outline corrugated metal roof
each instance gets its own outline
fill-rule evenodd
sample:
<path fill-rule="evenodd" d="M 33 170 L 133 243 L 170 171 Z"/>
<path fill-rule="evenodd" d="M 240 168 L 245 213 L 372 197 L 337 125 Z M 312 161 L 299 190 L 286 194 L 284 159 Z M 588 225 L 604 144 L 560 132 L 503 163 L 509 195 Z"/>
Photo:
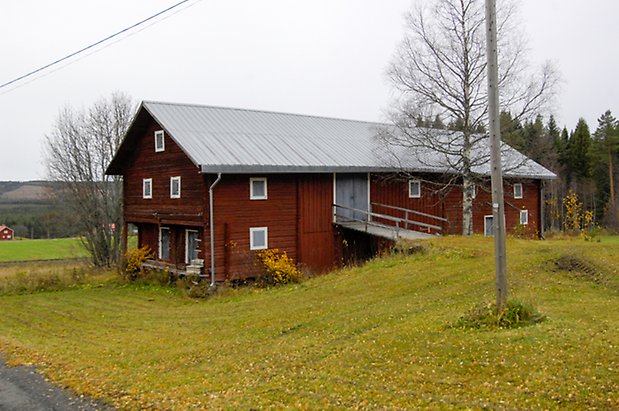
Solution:
<path fill-rule="evenodd" d="M 389 153 L 376 137 L 378 130 L 389 125 L 377 123 L 272 112 L 205 106 L 144 101 L 143 106 L 176 142 L 203 172 L 245 173 L 254 172 L 298 172 L 397 171 L 401 166 L 412 171 L 450 171 L 449 161 L 443 161 L 434 153 L 417 151 L 414 156 L 404 152 L 398 153 L 398 164 L 393 163 L 393 153 Z M 506 148 L 506 162 L 521 161 L 522 165 L 506 174 L 538 178 L 553 178 L 555 174 L 510 148 Z M 488 166 L 475 170 L 484 174 L 488 173 Z M 433 157 L 437 157 L 431 161 L 423 161 Z"/>

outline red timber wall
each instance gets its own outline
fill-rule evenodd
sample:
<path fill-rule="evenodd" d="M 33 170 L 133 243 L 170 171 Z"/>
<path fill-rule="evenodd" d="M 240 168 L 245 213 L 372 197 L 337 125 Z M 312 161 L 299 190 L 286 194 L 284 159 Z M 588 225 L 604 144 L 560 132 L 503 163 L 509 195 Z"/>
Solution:
<path fill-rule="evenodd" d="M 505 220 L 507 232 L 513 232 L 520 222 L 520 210 L 528 210 L 528 223 L 526 227 L 526 231 L 531 237 L 536 237 L 540 235 L 541 223 L 541 198 L 540 196 L 541 184 L 540 180 L 506 180 L 504 184 Z M 483 184 L 478 184 L 476 188 L 476 196 L 473 207 L 473 227 L 475 233 L 484 233 L 484 217 L 492 215 L 492 200 L 490 182 Z M 521 199 L 514 198 L 514 183 L 522 183 L 523 195 Z"/>
<path fill-rule="evenodd" d="M 199 170 L 172 139 L 165 133 L 165 151 L 155 152 L 154 131 L 162 129 L 152 118 L 143 134 L 135 140 L 131 156 L 126 167 L 123 181 L 124 199 L 124 216 L 126 222 L 137 224 L 139 232 L 139 246 L 148 245 L 156 254 L 158 250 L 159 234 L 159 226 L 170 227 L 170 262 L 183 264 L 185 259 L 185 229 L 197 229 L 202 233 L 205 221 L 205 189 L 203 177 Z M 173 199 L 170 195 L 170 178 L 174 176 L 181 176 L 181 198 Z M 143 199 L 143 182 L 144 178 L 152 178 L 152 199 Z M 201 242 L 200 258 L 205 255 L 203 242 Z"/>
<path fill-rule="evenodd" d="M 328 270 L 335 265 L 336 257 L 335 236 L 332 224 L 333 178 L 331 174 L 298 175 L 294 174 L 223 175 L 221 180 L 214 189 L 215 251 L 216 281 L 241 278 L 256 273 L 256 251 L 250 251 L 249 228 L 254 227 L 268 227 L 268 248 L 284 251 L 308 271 L 319 272 Z M 267 200 L 250 200 L 250 177 L 267 177 Z M 213 174 L 206 177 L 207 186 L 216 178 Z M 205 235 L 205 248 L 209 247 L 208 229 Z"/>
<path fill-rule="evenodd" d="M 11 228 L 4 226 L 3 227 L 1 231 L 0 229 L 0 241 L 9 241 L 14 239 L 14 232 Z"/>
<path fill-rule="evenodd" d="M 422 212 L 447 219 L 448 223 L 437 223 L 437 220 L 416 216 L 409 217 L 409 219 L 435 225 L 442 225 L 444 234 L 462 234 L 462 190 L 460 186 L 451 187 L 443 193 L 442 198 L 436 191 L 441 185 L 433 185 L 431 175 L 421 179 L 421 198 L 408 198 L 408 180 L 404 178 L 398 178 L 394 176 L 372 175 L 371 180 L 370 194 L 371 202 L 390 205 Z M 539 234 L 541 225 L 540 206 L 540 180 L 522 180 L 515 181 L 507 180 L 504 187 L 506 226 L 509 233 L 520 223 L 520 210 L 528 210 L 529 220 L 526 230 L 532 237 Z M 484 216 L 492 214 L 490 182 L 476 186 L 476 197 L 473 203 L 473 232 L 480 234 L 484 234 Z M 405 217 L 404 212 L 374 206 L 373 211 L 403 218 Z M 516 181 L 523 184 L 523 199 L 514 199 L 513 185 Z"/>
<path fill-rule="evenodd" d="M 443 199 L 438 191 L 443 186 L 432 182 L 432 176 L 421 177 L 421 196 L 417 198 L 409 198 L 408 179 L 400 176 L 378 174 L 380 175 L 371 174 L 370 197 L 371 202 L 404 208 L 448 219 L 447 223 L 431 218 L 414 215 L 409 215 L 409 220 L 417 221 L 442 227 L 442 234 L 454 233 L 461 228 L 462 221 L 461 210 L 461 190 L 450 190 Z M 374 205 L 372 211 L 405 219 L 405 212 Z M 425 227 L 410 227 L 418 231 L 428 231 Z M 455 196 L 451 191 L 458 191 Z M 435 229 L 429 232 L 435 233 Z"/>

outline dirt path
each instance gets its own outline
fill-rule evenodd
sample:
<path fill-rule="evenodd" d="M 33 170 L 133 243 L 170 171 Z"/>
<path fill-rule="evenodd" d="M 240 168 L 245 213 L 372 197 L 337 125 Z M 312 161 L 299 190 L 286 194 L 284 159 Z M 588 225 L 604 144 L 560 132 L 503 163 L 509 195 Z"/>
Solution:
<path fill-rule="evenodd" d="M 90 411 L 99 410 L 112 411 L 113 409 L 91 399 L 76 397 L 67 391 L 52 385 L 36 372 L 35 367 L 8 367 L 0 356 L 0 411 L 20 411 L 24 410 L 35 411 L 52 411 L 79 410 Z"/>

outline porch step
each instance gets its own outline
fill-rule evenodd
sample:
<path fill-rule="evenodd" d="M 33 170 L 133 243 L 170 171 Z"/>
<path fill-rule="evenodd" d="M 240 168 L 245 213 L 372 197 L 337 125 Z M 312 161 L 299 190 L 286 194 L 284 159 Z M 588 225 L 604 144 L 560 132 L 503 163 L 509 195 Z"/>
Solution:
<path fill-rule="evenodd" d="M 368 234 L 396 241 L 399 239 L 406 239 L 411 240 L 433 238 L 438 237 L 438 234 L 432 234 L 406 229 L 396 227 L 375 222 L 362 222 L 355 221 L 351 222 L 337 222 L 336 224 L 348 229 L 368 233 Z"/>

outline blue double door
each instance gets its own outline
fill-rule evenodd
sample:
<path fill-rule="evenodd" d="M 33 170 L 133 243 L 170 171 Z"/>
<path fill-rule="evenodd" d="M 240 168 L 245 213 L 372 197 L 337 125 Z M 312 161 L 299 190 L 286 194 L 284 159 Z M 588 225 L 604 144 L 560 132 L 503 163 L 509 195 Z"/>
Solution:
<path fill-rule="evenodd" d="M 369 201 L 369 178 L 368 173 L 335 173 L 335 203 L 339 206 L 336 211 L 337 215 L 336 222 L 357 221 L 368 221 Z"/>

